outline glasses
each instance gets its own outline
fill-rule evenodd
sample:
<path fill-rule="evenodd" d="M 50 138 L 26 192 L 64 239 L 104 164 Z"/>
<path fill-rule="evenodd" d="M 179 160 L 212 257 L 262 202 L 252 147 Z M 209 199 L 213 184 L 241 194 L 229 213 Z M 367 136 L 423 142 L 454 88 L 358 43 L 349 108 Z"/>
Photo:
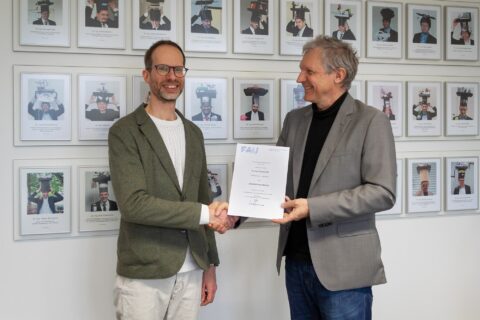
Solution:
<path fill-rule="evenodd" d="M 153 65 L 153 68 L 157 71 L 159 75 L 164 76 L 168 75 L 170 72 L 170 70 L 173 70 L 175 76 L 178 77 L 184 77 L 186 74 L 188 70 L 189 69 L 182 66 L 171 66 L 164 64 L 156 64 L 158 65 Z"/>

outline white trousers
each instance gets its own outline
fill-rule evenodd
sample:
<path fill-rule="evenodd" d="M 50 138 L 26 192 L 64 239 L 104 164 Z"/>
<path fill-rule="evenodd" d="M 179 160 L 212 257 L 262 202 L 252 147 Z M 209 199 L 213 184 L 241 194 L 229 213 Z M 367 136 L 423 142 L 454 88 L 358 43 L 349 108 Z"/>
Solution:
<path fill-rule="evenodd" d="M 197 269 L 188 272 L 179 273 L 169 278 L 163 279 L 133 279 L 124 277 L 117 275 L 115 283 L 114 294 L 114 302 L 116 309 L 116 320 L 171 320 L 175 319 L 188 320 L 196 320 L 201 301 L 201 291 L 203 270 Z"/>

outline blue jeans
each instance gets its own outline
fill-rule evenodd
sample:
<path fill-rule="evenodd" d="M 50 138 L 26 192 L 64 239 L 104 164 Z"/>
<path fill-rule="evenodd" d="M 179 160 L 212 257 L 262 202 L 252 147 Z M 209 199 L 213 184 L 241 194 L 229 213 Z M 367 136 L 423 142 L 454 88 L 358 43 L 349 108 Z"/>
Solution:
<path fill-rule="evenodd" d="M 373 297 L 371 287 L 367 287 L 355 289 L 338 291 L 329 291 L 321 284 L 316 274 L 311 262 L 298 261 L 287 258 L 285 267 L 286 273 L 286 285 L 290 308 L 291 320 L 369 320 L 372 318 L 371 313 L 371 309 Z"/>

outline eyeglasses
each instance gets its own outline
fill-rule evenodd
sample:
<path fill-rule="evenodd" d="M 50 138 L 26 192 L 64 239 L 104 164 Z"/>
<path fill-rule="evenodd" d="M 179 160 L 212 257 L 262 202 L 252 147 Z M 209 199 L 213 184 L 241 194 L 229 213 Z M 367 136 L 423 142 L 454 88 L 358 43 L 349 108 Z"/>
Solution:
<path fill-rule="evenodd" d="M 182 66 L 171 66 L 164 64 L 156 64 L 158 65 L 153 65 L 153 68 L 157 71 L 159 75 L 164 76 L 168 75 L 170 72 L 170 70 L 173 70 L 175 76 L 180 78 L 185 76 L 188 70 L 189 69 Z"/>

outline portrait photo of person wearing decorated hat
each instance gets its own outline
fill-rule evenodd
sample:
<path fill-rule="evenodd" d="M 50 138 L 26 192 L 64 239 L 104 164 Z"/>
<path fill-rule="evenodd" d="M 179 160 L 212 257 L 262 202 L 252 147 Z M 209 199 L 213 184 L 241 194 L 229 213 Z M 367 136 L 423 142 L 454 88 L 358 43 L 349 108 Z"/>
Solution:
<path fill-rule="evenodd" d="M 34 25 L 48 25 L 55 26 L 56 22 L 52 20 L 49 19 L 50 15 L 50 6 L 54 5 L 54 3 L 48 0 L 41 0 L 36 3 L 36 5 L 40 7 L 40 18 L 34 21 L 33 22 Z"/>
<path fill-rule="evenodd" d="M 313 37 L 313 28 L 309 27 L 306 21 L 306 16 L 310 17 L 310 10 L 307 6 L 301 5 L 299 7 L 295 6 L 295 2 L 292 2 L 292 6 L 290 9 L 292 12 L 292 20 L 288 22 L 286 27 L 286 31 L 290 33 L 295 37 Z"/>

